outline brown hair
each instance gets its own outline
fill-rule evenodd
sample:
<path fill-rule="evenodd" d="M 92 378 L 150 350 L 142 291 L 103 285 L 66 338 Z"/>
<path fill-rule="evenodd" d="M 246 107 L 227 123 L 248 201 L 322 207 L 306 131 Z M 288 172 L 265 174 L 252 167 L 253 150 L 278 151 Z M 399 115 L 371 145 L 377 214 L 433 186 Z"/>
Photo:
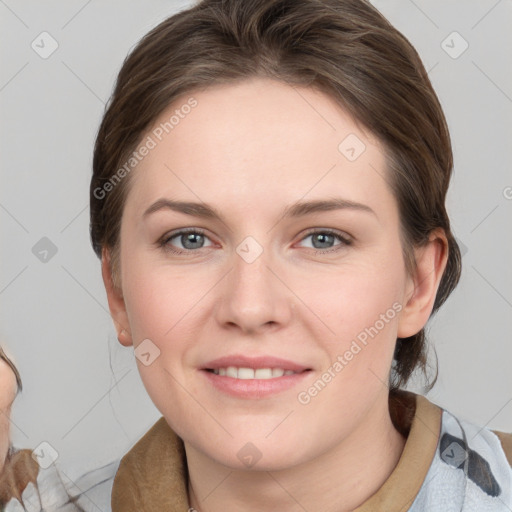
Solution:
<path fill-rule="evenodd" d="M 118 272 L 119 234 L 124 202 L 130 181 L 129 175 L 107 188 L 136 147 L 157 117 L 179 96 L 210 85 L 239 81 L 252 77 L 268 77 L 294 85 L 314 87 L 333 98 L 356 120 L 377 136 L 385 149 L 389 172 L 389 182 L 399 206 L 404 259 L 409 273 L 414 269 L 413 248 L 424 244 L 434 229 L 443 228 L 447 237 L 449 256 L 433 308 L 434 313 L 447 298 L 459 280 L 461 267 L 460 251 L 451 230 L 445 200 L 453 165 L 453 158 L 449 133 L 442 109 L 418 54 L 406 38 L 399 32 L 366 0 L 205 0 L 165 20 L 143 37 L 124 62 L 97 135 L 90 192 L 91 240 L 95 251 L 99 258 L 104 247 L 110 252 L 115 283 Z M 414 336 L 397 340 L 390 385 L 392 390 L 404 386 L 417 367 L 427 376 L 426 335 L 422 330 Z"/>

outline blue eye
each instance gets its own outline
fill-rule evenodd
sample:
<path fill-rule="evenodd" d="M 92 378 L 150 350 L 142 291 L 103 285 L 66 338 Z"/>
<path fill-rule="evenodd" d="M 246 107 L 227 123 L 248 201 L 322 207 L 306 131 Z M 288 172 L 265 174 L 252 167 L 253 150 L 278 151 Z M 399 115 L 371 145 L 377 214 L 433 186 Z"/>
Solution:
<path fill-rule="evenodd" d="M 213 245 L 211 241 L 202 230 L 195 228 L 181 230 L 170 235 L 165 235 L 157 244 L 165 250 L 175 254 L 184 254 L 193 252 Z M 306 236 L 301 239 L 301 242 L 311 237 L 312 242 L 312 249 L 319 251 L 332 252 L 352 244 L 352 240 L 340 233 L 329 229 L 317 229 L 309 232 Z M 176 246 L 177 243 L 182 246 Z"/>
<path fill-rule="evenodd" d="M 337 247 L 346 246 L 351 245 L 352 241 L 347 237 L 337 232 L 330 230 L 326 229 L 320 230 L 317 229 L 308 233 L 301 241 L 308 239 L 306 238 L 311 238 L 313 246 L 312 249 L 321 250 L 323 249 L 328 250 Z M 339 243 L 335 245 L 331 245 L 338 239 Z"/>
<path fill-rule="evenodd" d="M 204 244 L 205 240 L 209 240 L 203 232 L 196 228 L 186 230 L 182 230 L 169 236 L 165 236 L 160 242 L 161 246 L 170 251 L 179 254 L 192 251 L 206 247 Z M 181 247 L 176 247 L 170 242 L 176 239 L 181 245 Z"/>

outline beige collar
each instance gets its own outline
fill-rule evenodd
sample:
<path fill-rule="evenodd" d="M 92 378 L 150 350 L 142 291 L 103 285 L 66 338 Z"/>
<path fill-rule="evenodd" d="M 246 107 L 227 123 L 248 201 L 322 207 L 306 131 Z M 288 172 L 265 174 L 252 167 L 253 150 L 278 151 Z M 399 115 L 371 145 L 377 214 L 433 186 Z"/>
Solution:
<path fill-rule="evenodd" d="M 172 430 L 162 416 L 153 426 L 122 459 L 114 480 L 112 492 L 112 512 L 185 512 L 189 509 L 187 486 L 188 478 L 185 453 L 183 442 Z M 421 487 L 434 457 L 441 428 L 442 409 L 422 396 L 402 391 L 399 395 L 399 401 L 389 411 L 398 429 L 407 435 L 407 442 L 397 465 L 389 477 L 377 492 L 354 512 L 375 512 L 406 511 L 413 502 Z"/>

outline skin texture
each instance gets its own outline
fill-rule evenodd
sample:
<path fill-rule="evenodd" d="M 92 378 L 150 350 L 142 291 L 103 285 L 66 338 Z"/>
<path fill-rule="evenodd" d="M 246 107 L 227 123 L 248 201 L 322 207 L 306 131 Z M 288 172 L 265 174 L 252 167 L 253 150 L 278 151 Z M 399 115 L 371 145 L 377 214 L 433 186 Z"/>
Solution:
<path fill-rule="evenodd" d="M 9 446 L 9 442 L 10 422 L 9 422 L 11 407 L 16 395 L 17 389 L 16 377 L 10 366 L 2 359 L 0 359 L 0 471 L 3 469 Z"/>
<path fill-rule="evenodd" d="M 134 172 L 121 223 L 120 290 L 113 287 L 108 250 L 104 250 L 102 268 L 109 304 L 120 342 L 129 347 L 149 338 L 161 353 L 148 367 L 136 361 L 147 392 L 174 431 L 184 440 L 190 477 L 190 504 L 200 512 L 235 511 L 298 510 L 350 511 L 378 490 L 396 465 L 406 440 L 394 429 L 389 415 L 387 385 L 396 338 L 417 333 L 428 320 L 447 256 L 445 234 L 436 231 L 427 245 L 416 250 L 417 270 L 413 277 L 406 274 L 400 243 L 398 207 L 387 183 L 383 151 L 377 139 L 364 131 L 329 97 L 310 88 L 296 88 L 268 79 L 252 79 L 238 84 L 215 86 L 192 94 L 199 104 L 140 162 Z M 231 354 L 270 355 L 292 360 L 312 370 L 301 385 L 268 398 L 245 400 L 225 395 L 213 388 L 198 369 L 214 358 Z M 309 388 L 350 346 L 352 341 L 397 302 L 401 309 L 307 406 L 297 400 L 298 393 Z M 375 213 L 349 209 L 319 212 L 298 218 L 283 218 L 283 208 L 298 202 L 338 197 L 365 204 Z M 143 212 L 161 198 L 208 203 L 222 213 L 223 221 L 199 218 L 163 209 L 144 217 Z M 176 256 L 168 248 L 186 251 L 179 236 L 169 240 L 169 236 L 186 227 L 202 228 L 206 236 L 203 247 Z M 363 141 L 367 149 L 352 163 L 337 148 L 350 133 Z M 254 238 L 264 251 L 249 264 L 235 250 L 248 235 Z M 261 453 L 261 459 L 248 469 L 236 455 L 250 441 Z M 353 242 L 347 245 L 334 238 L 326 246 L 318 236 L 308 236 L 311 228 L 335 230 Z M 154 125 L 168 119 L 174 110 L 186 102 L 190 94 L 177 100 Z M 167 234 L 164 248 L 157 241 Z"/>

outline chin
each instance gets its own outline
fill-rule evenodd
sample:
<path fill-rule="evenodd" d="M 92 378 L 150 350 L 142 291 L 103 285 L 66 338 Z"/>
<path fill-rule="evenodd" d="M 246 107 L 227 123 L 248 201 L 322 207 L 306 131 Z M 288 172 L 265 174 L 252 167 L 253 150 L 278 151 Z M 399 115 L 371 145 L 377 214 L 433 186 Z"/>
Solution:
<path fill-rule="evenodd" d="M 289 468 L 301 463 L 308 457 L 306 453 L 299 452 L 298 448 L 305 445 L 305 441 L 295 441 L 289 438 L 285 440 L 276 438 L 272 440 L 266 439 L 262 436 L 238 436 L 224 443 L 217 443 L 213 451 L 211 445 L 205 446 L 204 452 L 208 457 L 233 470 L 240 471 L 277 471 Z"/>

